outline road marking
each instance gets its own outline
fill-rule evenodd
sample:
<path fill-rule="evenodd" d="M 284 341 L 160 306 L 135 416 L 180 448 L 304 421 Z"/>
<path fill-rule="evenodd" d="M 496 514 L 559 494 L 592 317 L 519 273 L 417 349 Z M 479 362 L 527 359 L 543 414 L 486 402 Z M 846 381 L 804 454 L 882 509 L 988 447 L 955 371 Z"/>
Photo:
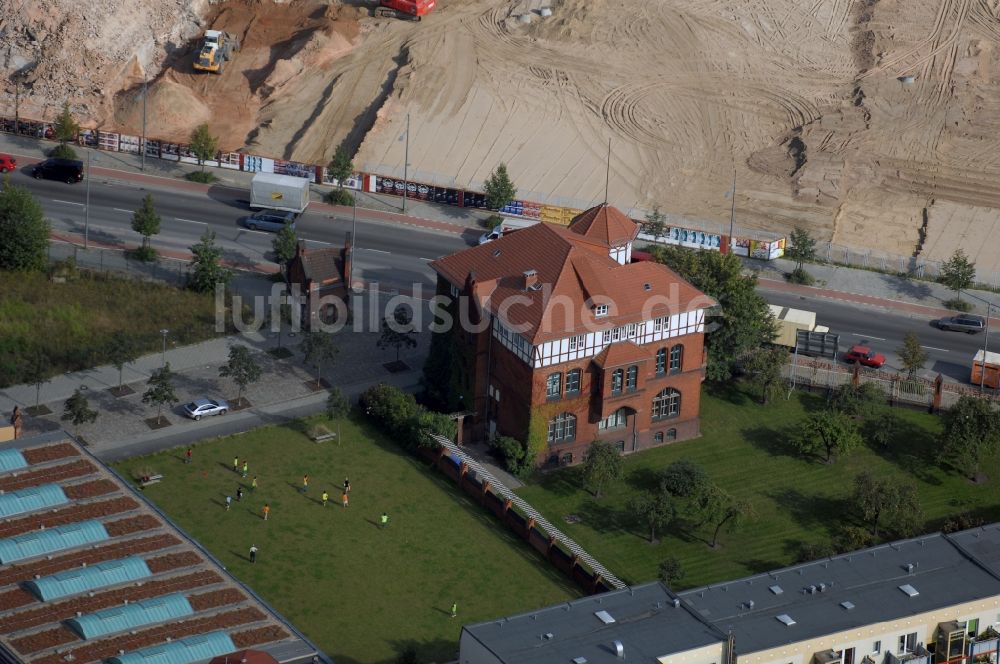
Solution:
<path fill-rule="evenodd" d="M 130 213 L 130 214 L 134 212 L 133 210 L 130 210 L 118 208 L 113 208 L 114 211 L 117 211 L 125 213 Z"/>
<path fill-rule="evenodd" d="M 853 335 L 863 339 L 869 339 L 881 341 L 886 341 L 886 339 L 863 334 L 855 333 L 850 333 L 853 334 Z"/>
<path fill-rule="evenodd" d="M 70 205 L 74 205 L 82 207 L 85 205 L 82 203 L 66 201 L 59 199 L 49 199 L 53 202 L 65 204 Z"/>
<path fill-rule="evenodd" d="M 362 248 L 365 250 L 371 252 L 386 254 L 391 254 L 391 252 L 383 250 L 372 249 L 368 248 Z"/>
<path fill-rule="evenodd" d="M 203 225 L 207 225 L 207 222 L 198 221 L 181 218 L 175 218 L 176 221 L 190 223 Z"/>
<path fill-rule="evenodd" d="M 272 234 L 264 231 L 262 231 L 250 229 L 240 229 L 244 232 L 267 235 L 271 235 Z"/>
<path fill-rule="evenodd" d="M 438 259 L 426 258 L 421 257 L 417 259 L 419 260 L 426 261 L 428 262 L 431 262 Z"/>
<path fill-rule="evenodd" d="M 947 349 L 939 348 L 935 347 L 923 346 L 923 345 L 920 347 L 930 350 L 932 350 L 944 352 L 951 352 Z"/>
<path fill-rule="evenodd" d="M 305 240 L 312 243 L 331 246 L 329 245 L 332 245 L 332 243 L 323 241 L 316 240 L 308 238 L 302 238 Z"/>

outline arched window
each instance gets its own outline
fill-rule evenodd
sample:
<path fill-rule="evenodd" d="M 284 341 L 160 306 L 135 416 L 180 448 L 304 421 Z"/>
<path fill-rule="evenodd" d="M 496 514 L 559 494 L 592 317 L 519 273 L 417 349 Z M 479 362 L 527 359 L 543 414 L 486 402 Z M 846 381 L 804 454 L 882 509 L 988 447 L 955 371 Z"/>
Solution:
<path fill-rule="evenodd" d="M 623 391 L 624 373 L 623 369 L 615 369 L 612 375 L 611 388 L 612 394 L 619 394 Z"/>
<path fill-rule="evenodd" d="M 560 397 L 561 393 L 562 377 L 561 373 L 556 372 L 549 375 L 547 379 L 546 388 L 546 394 L 547 398 L 556 398 Z"/>
<path fill-rule="evenodd" d="M 669 368 L 671 373 L 673 373 L 681 371 L 682 367 L 683 346 L 681 344 L 677 344 L 670 349 L 670 355 Z"/>
<path fill-rule="evenodd" d="M 633 391 L 637 389 L 638 366 L 632 366 L 628 368 L 626 375 L 625 389 L 628 391 Z"/>
<path fill-rule="evenodd" d="M 556 444 L 575 441 L 576 429 L 576 416 L 567 412 L 558 415 L 549 422 L 547 439 L 549 444 Z"/>
<path fill-rule="evenodd" d="M 660 348 L 656 354 L 656 372 L 658 375 L 666 372 L 667 350 L 666 348 Z"/>
<path fill-rule="evenodd" d="M 565 390 L 566 394 L 575 394 L 579 392 L 581 388 L 581 379 L 582 373 L 580 369 L 574 369 L 567 372 Z"/>
<path fill-rule="evenodd" d="M 680 410 L 681 396 L 680 392 L 672 388 L 666 388 L 659 393 L 653 400 L 652 405 L 652 419 L 656 420 L 670 418 L 678 416 Z"/>
<path fill-rule="evenodd" d="M 675 428 L 671 428 L 667 430 L 666 434 L 667 440 L 676 440 L 677 436 L 677 431 Z"/>
<path fill-rule="evenodd" d="M 609 430 L 622 428 L 627 425 L 627 409 L 623 407 L 617 410 L 604 419 L 599 424 L 599 430 Z"/>

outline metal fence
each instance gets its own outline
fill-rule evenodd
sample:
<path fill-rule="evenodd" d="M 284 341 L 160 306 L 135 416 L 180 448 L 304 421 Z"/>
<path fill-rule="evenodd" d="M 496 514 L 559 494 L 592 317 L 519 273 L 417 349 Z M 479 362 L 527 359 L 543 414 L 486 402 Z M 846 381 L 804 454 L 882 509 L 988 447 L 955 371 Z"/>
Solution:
<path fill-rule="evenodd" d="M 130 258 L 128 252 L 124 250 L 91 247 L 86 250 L 81 246 L 63 242 L 50 242 L 48 253 L 49 263 L 54 265 L 71 260 L 78 268 L 105 274 L 114 273 L 140 279 L 164 282 L 180 287 L 186 286 L 191 269 L 189 261 L 162 257 L 150 262 L 141 261 Z M 58 278 L 58 270 L 53 277 Z"/>

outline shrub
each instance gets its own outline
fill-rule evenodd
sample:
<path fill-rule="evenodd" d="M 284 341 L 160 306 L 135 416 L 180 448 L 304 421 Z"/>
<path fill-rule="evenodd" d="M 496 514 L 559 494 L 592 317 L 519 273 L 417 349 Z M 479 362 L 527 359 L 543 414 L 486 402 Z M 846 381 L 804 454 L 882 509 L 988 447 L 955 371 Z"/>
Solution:
<path fill-rule="evenodd" d="M 329 204 L 349 206 L 354 205 L 355 200 L 353 194 L 345 189 L 338 188 L 327 192 L 324 195 L 324 201 Z"/>
<path fill-rule="evenodd" d="M 788 279 L 790 282 L 795 284 L 811 286 L 815 284 L 815 278 L 803 268 L 797 267 L 788 275 Z"/>
<path fill-rule="evenodd" d="M 947 300 L 943 303 L 946 308 L 957 311 L 964 312 L 970 312 L 974 307 L 972 303 L 956 298 Z"/>
<path fill-rule="evenodd" d="M 493 449 L 502 460 L 506 470 L 517 477 L 526 478 L 534 469 L 535 459 L 529 452 L 526 444 L 514 438 L 506 436 L 497 436 L 492 443 Z"/>
<path fill-rule="evenodd" d="M 156 250 L 149 246 L 141 246 L 130 252 L 130 256 L 134 259 L 144 262 L 152 262 L 156 260 L 157 256 Z"/>
<path fill-rule="evenodd" d="M 379 427 L 406 448 L 434 446 L 428 434 L 437 434 L 449 439 L 454 438 L 456 430 L 455 422 L 447 415 L 430 411 L 417 403 L 414 396 L 390 385 L 380 384 L 367 389 L 360 397 L 360 407 Z"/>
<path fill-rule="evenodd" d="M 70 146 L 61 143 L 50 150 L 48 156 L 55 158 L 72 159 L 77 159 L 78 157 L 76 152 Z"/>
<path fill-rule="evenodd" d="M 218 181 L 218 179 L 213 173 L 206 171 L 196 171 L 185 174 L 185 179 L 195 182 L 206 184 L 211 184 Z"/>
<path fill-rule="evenodd" d="M 498 214 L 494 214 L 486 218 L 483 222 L 485 227 L 491 231 L 503 222 L 504 218 L 503 216 Z"/>

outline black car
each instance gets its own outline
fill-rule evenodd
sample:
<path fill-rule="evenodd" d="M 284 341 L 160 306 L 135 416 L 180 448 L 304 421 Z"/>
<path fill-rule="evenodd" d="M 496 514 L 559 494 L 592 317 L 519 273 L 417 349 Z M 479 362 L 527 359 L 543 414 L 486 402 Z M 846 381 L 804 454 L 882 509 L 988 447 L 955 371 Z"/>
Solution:
<path fill-rule="evenodd" d="M 984 317 L 976 315 L 966 314 L 956 316 L 943 318 L 938 321 L 938 328 L 947 331 L 953 330 L 958 331 L 963 331 L 972 334 L 980 332 L 984 330 L 986 326 L 986 321 Z"/>
<path fill-rule="evenodd" d="M 32 172 L 32 176 L 37 179 L 42 178 L 62 181 L 70 184 L 82 181 L 84 173 L 83 161 L 58 158 L 50 158 L 34 166 Z"/>

